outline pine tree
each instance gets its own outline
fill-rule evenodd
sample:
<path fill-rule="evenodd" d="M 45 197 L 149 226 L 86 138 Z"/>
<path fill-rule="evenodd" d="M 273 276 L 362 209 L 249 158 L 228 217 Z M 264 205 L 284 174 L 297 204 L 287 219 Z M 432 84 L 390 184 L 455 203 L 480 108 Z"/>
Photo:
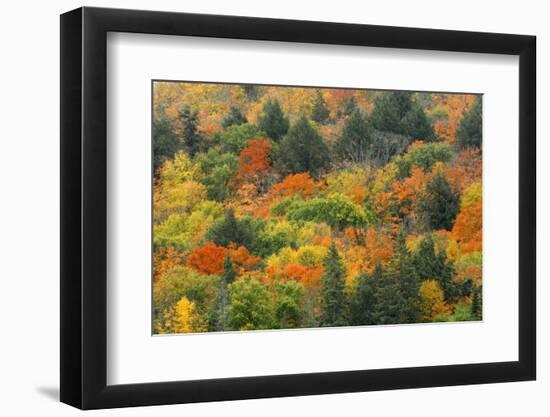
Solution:
<path fill-rule="evenodd" d="M 372 130 L 367 117 L 361 110 L 355 109 L 351 115 L 344 123 L 342 132 L 335 145 L 337 154 L 343 159 L 351 161 L 355 163 L 362 163 L 367 161 L 370 156 L 370 148 L 372 144 Z"/>
<path fill-rule="evenodd" d="M 452 261 L 448 260 L 445 251 L 436 252 L 432 234 L 428 234 L 425 238 L 421 240 L 419 247 L 413 258 L 413 262 L 415 270 L 420 280 L 427 280 L 432 279 L 436 280 L 441 288 L 444 292 L 446 302 L 453 302 L 456 297 L 460 295 L 458 286 L 453 282 L 454 268 Z"/>
<path fill-rule="evenodd" d="M 206 232 L 206 239 L 215 243 L 216 245 L 225 247 L 232 243 L 236 244 L 238 246 L 244 246 L 250 248 L 254 239 L 254 233 L 247 223 L 236 218 L 233 209 L 227 209 L 223 218 L 212 225 Z"/>
<path fill-rule="evenodd" d="M 180 135 L 181 141 L 186 150 L 192 158 L 197 152 L 200 152 L 201 136 L 198 131 L 198 119 L 197 112 L 192 112 L 189 106 L 185 106 L 179 114 L 179 120 L 181 124 Z"/>
<path fill-rule="evenodd" d="M 371 325 L 376 324 L 377 297 L 381 280 L 383 280 L 383 271 L 380 263 L 377 263 L 371 275 L 365 272 L 359 275 L 357 285 L 354 292 L 350 307 L 350 319 L 352 325 Z"/>
<path fill-rule="evenodd" d="M 373 274 L 373 282 L 375 289 L 374 305 L 372 311 L 372 316 L 373 324 L 397 324 L 402 323 L 402 316 L 401 312 L 404 301 L 400 288 L 399 283 L 395 275 L 388 272 L 380 273 L 377 279 Z"/>
<path fill-rule="evenodd" d="M 222 125 L 225 129 L 231 126 L 244 124 L 248 122 L 247 118 L 240 112 L 239 108 L 235 106 L 231 106 L 230 112 L 226 116 L 222 121 Z"/>
<path fill-rule="evenodd" d="M 343 112 L 342 112 L 344 117 L 345 116 L 349 117 L 354 111 L 358 109 L 358 107 L 355 99 L 353 95 L 346 100 L 346 101 L 344 105 Z"/>
<path fill-rule="evenodd" d="M 313 105 L 311 119 L 316 122 L 320 124 L 326 124 L 329 119 L 330 113 L 327 107 L 321 91 L 317 90 L 315 99 Z"/>
<path fill-rule="evenodd" d="M 321 324 L 326 327 L 342 326 L 347 324 L 347 303 L 345 291 L 345 270 L 340 256 L 334 243 L 333 242 L 323 263 L 324 269 L 324 274 L 321 279 L 322 286 L 321 289 Z"/>
<path fill-rule="evenodd" d="M 416 102 L 413 98 L 413 94 L 409 92 L 386 92 L 377 97 L 375 101 L 375 106 L 371 114 L 371 119 L 375 129 L 386 132 L 391 132 L 426 141 L 432 141 L 434 137 L 433 129 L 421 105 Z"/>
<path fill-rule="evenodd" d="M 467 112 L 464 115 L 457 130 L 457 142 L 460 147 L 465 148 L 463 147 L 475 146 L 481 149 L 482 139 L 482 102 L 480 97 L 477 97 L 471 109 Z"/>
<path fill-rule="evenodd" d="M 286 168 L 290 172 L 294 173 L 309 172 L 311 176 L 317 177 L 328 164 L 329 160 L 329 150 L 319 134 L 306 118 L 302 115 L 290 129 L 288 133 L 281 142 L 278 158 Z"/>
<path fill-rule="evenodd" d="M 418 212 L 425 225 L 433 230 L 451 230 L 454 224 L 455 220 L 460 208 L 460 193 L 453 189 L 442 172 L 438 171 L 428 183 L 426 187 L 426 191 L 420 197 L 418 203 Z"/>
<path fill-rule="evenodd" d="M 396 282 L 399 294 L 399 305 L 398 309 L 399 315 L 399 319 L 398 323 L 416 323 L 420 321 L 421 311 L 419 291 L 420 283 L 417 275 L 409 252 L 406 246 L 404 229 L 402 228 L 397 236 L 394 249 L 394 255 L 391 261 L 389 269 L 389 276 L 394 278 Z"/>
<path fill-rule="evenodd" d="M 228 253 L 225 258 L 224 261 L 224 272 L 222 276 L 223 281 L 228 285 L 234 282 L 237 276 L 237 274 L 234 268 L 232 259 L 230 254 Z"/>
<path fill-rule="evenodd" d="M 225 257 L 224 264 L 224 272 L 220 278 L 216 298 L 213 305 L 210 320 L 210 331 L 224 331 L 228 329 L 229 315 L 229 308 L 230 300 L 229 296 L 228 285 L 234 282 L 237 275 L 232 262 L 231 256 L 229 254 Z"/>
<path fill-rule="evenodd" d="M 482 320 L 482 287 L 480 286 L 481 287 L 476 287 L 473 291 L 472 301 L 471 308 L 471 314 L 472 320 Z"/>
<path fill-rule="evenodd" d="M 181 146 L 180 142 L 174 130 L 174 126 L 170 119 L 164 116 L 154 117 L 152 133 L 153 139 L 153 162 L 155 175 L 157 174 L 161 165 L 168 159 L 172 159 L 178 150 L 180 150 Z"/>
<path fill-rule="evenodd" d="M 257 101 L 260 96 L 261 90 L 260 92 L 261 87 L 257 85 L 249 84 L 243 84 L 241 86 L 247 98 L 247 100 L 253 102 L 253 101 Z"/>
<path fill-rule="evenodd" d="M 415 140 L 422 140 L 426 142 L 434 141 L 435 137 L 433 129 L 422 107 L 416 103 L 413 103 L 410 109 L 401 120 L 401 134 L 403 134 L 411 137 Z"/>
<path fill-rule="evenodd" d="M 287 133 L 289 129 L 289 123 L 288 119 L 283 112 L 278 101 L 269 99 L 265 102 L 262 115 L 260 116 L 258 125 L 261 130 L 267 134 L 267 136 L 275 141 L 277 141 Z"/>

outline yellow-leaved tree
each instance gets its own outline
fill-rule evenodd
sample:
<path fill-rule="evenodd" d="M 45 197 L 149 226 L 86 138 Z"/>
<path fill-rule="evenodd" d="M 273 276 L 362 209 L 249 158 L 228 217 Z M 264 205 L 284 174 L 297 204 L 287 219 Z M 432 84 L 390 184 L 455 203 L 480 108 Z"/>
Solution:
<path fill-rule="evenodd" d="M 185 297 L 183 297 L 172 307 L 165 311 L 164 316 L 164 322 L 159 331 L 159 333 L 191 333 L 206 332 L 208 329 L 207 323 L 198 313 L 196 309 L 195 303 L 189 300 Z"/>
<path fill-rule="evenodd" d="M 438 317 L 446 316 L 451 313 L 452 307 L 445 303 L 444 293 L 438 282 L 436 280 L 430 279 L 422 282 L 419 291 L 421 299 L 422 320 L 428 322 L 432 321 Z"/>

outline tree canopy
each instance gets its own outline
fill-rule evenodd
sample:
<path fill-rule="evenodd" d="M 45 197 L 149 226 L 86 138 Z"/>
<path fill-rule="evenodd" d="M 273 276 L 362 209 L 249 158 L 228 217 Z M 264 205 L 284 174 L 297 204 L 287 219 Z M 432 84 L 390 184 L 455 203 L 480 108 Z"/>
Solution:
<path fill-rule="evenodd" d="M 483 269 L 482 238 L 483 202 L 482 163 L 482 99 L 474 95 L 356 89 L 154 81 L 153 86 L 153 218 L 153 330 L 158 334 L 214 332 L 483 320 Z"/>

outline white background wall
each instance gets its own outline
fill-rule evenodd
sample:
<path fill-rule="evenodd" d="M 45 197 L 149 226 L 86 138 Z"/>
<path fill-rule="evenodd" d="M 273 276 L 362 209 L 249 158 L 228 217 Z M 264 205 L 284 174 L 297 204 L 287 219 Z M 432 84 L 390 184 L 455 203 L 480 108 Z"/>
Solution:
<path fill-rule="evenodd" d="M 0 205 L 0 315 L 2 336 L 0 346 L 0 412 L 4 415 L 77 415 L 77 410 L 58 403 L 59 288 L 59 14 L 82 5 L 76 1 L 62 0 L 54 3 L 34 1 L 4 2 L 0 19 L 1 43 L 0 136 L 0 187 L 3 199 Z M 541 119 L 550 97 L 550 88 L 542 73 L 548 73 L 550 31 L 544 2 L 534 0 L 487 2 L 467 0 L 452 2 L 418 0 L 355 2 L 351 0 L 299 2 L 295 0 L 282 0 L 267 2 L 248 0 L 204 0 L 192 2 L 162 0 L 88 1 L 85 5 L 317 20 L 530 34 L 538 36 L 538 150 L 539 174 L 538 307 L 539 361 L 537 382 L 320 396 L 100 411 L 93 415 L 162 416 L 166 415 L 225 416 L 335 415 L 480 416 L 547 416 L 550 411 L 550 363 L 548 356 L 550 341 L 550 306 L 545 301 L 550 297 L 549 268 L 546 256 L 550 248 L 550 220 L 541 213 L 550 212 L 550 194 L 545 186 L 550 179 L 550 165 L 541 166 L 550 156 L 550 147 L 541 139 L 549 133 L 548 121 Z"/>

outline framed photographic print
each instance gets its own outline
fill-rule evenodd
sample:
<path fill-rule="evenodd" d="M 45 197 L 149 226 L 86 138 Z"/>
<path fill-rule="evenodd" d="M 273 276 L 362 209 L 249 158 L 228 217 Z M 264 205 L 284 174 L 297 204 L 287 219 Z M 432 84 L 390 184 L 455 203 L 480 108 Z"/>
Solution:
<path fill-rule="evenodd" d="M 61 15 L 61 401 L 85 409 L 531 380 L 536 376 L 535 257 L 536 240 L 535 149 L 535 38 L 529 36 L 128 10 L 81 8 Z"/>

